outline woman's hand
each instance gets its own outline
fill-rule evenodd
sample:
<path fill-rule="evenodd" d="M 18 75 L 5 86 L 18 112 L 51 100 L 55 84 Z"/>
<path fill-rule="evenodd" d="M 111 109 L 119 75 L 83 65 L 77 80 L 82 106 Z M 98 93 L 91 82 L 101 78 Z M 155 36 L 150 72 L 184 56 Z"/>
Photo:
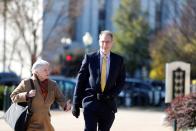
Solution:
<path fill-rule="evenodd" d="M 70 99 L 66 102 L 66 106 L 64 110 L 67 112 L 67 111 L 71 110 L 71 100 Z"/>
<path fill-rule="evenodd" d="M 27 97 L 31 98 L 35 96 L 36 92 L 36 90 L 30 90 Z"/>

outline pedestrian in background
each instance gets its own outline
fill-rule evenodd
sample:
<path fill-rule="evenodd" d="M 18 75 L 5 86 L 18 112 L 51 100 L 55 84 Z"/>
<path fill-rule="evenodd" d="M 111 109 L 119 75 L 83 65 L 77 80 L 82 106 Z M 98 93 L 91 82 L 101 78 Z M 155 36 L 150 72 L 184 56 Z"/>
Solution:
<path fill-rule="evenodd" d="M 123 88 L 125 77 L 125 70 L 123 61 L 122 57 L 116 54 L 111 52 L 113 44 L 113 36 L 112 32 L 105 30 L 100 33 L 99 38 L 99 42 L 100 50 L 96 52 L 90 54 L 86 54 L 78 74 L 78 80 L 75 89 L 73 99 L 73 104 L 72 113 L 77 119 L 80 114 L 80 107 L 84 108 L 83 109 L 83 113 L 85 122 L 85 131 L 97 131 L 97 124 L 99 131 L 109 131 L 112 125 L 115 118 L 115 114 L 117 111 L 117 107 L 115 99 Z"/>
<path fill-rule="evenodd" d="M 32 108 L 33 114 L 31 118 L 30 119 L 27 129 L 27 131 L 54 131 L 54 129 L 52 125 L 51 126 L 50 112 L 50 108 L 54 101 L 56 101 L 64 110 L 65 111 L 69 111 L 71 108 L 70 100 L 66 101 L 64 96 L 63 94 L 58 87 L 56 82 L 53 81 L 49 79 L 49 72 L 50 67 L 48 62 L 41 59 L 39 59 L 33 64 L 32 69 L 32 77 L 29 79 L 25 79 L 21 81 L 21 82 L 15 89 L 11 94 L 11 100 L 16 103 L 21 102 L 25 102 L 29 99 L 33 97 L 32 104 Z M 35 90 L 32 90 L 30 79 L 32 79 L 34 84 Z"/>

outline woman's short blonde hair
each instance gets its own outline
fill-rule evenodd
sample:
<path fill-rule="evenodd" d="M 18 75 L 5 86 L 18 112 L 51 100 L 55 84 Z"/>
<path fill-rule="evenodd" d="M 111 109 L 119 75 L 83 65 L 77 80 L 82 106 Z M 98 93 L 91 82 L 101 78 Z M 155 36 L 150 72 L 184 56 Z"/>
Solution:
<path fill-rule="evenodd" d="M 40 70 L 42 68 L 46 66 L 49 66 L 49 63 L 46 61 L 40 58 L 39 57 L 33 65 L 31 69 L 31 71 L 33 74 Z"/>

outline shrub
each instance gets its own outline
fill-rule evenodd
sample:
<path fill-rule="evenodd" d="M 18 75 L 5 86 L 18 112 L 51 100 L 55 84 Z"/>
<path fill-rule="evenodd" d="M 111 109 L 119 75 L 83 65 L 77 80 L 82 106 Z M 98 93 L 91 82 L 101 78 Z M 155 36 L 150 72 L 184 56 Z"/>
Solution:
<path fill-rule="evenodd" d="M 10 87 L 6 88 L 4 87 L 6 86 L 0 85 L 0 110 L 3 110 L 3 106 L 5 106 L 4 109 L 6 108 L 6 109 L 11 105 L 11 101 L 10 96 L 11 92 L 13 91 L 15 86 L 8 86 Z M 7 89 L 6 92 L 7 94 L 5 98 L 4 93 L 5 89 Z M 6 101 L 6 105 L 4 102 L 4 98 Z"/>
<path fill-rule="evenodd" d="M 167 115 L 166 120 L 168 123 L 169 124 L 173 124 L 173 123 L 176 119 L 177 124 L 177 128 L 180 129 L 192 129 L 196 127 L 196 93 L 193 93 L 185 96 L 177 97 L 172 101 L 170 105 L 166 110 Z"/>
<path fill-rule="evenodd" d="M 3 108 L 3 100 L 4 90 L 3 86 L 0 86 L 0 110 L 4 109 Z"/>

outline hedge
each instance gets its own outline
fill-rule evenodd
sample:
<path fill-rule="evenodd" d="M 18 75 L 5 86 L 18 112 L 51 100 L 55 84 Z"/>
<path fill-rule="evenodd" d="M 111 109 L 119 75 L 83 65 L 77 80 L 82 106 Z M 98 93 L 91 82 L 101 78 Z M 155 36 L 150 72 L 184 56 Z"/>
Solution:
<path fill-rule="evenodd" d="M 0 110 L 3 110 L 4 102 L 4 94 L 5 86 L 0 85 Z M 14 88 L 15 87 L 10 87 L 9 89 L 8 87 L 8 92 L 6 93 L 8 93 L 6 97 L 7 97 L 7 99 L 11 99 L 9 97 Z M 7 103 L 7 104 L 11 104 L 11 100 L 8 100 Z"/>

